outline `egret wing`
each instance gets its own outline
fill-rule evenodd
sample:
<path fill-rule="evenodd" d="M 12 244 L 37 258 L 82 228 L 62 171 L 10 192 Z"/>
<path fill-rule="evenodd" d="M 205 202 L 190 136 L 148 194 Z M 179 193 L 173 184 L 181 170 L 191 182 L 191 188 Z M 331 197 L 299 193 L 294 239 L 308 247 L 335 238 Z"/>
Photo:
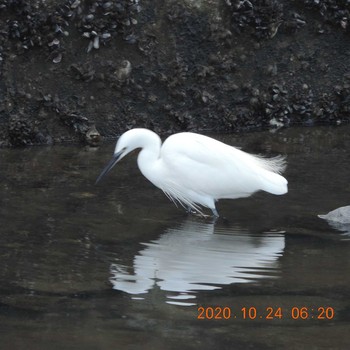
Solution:
<path fill-rule="evenodd" d="M 260 177 L 258 173 L 259 159 L 240 150 L 208 137 L 202 135 L 191 133 L 180 133 L 170 137 L 164 142 L 161 153 L 161 158 L 167 171 L 167 178 L 176 184 L 178 188 L 182 188 L 204 194 L 211 195 L 214 199 L 223 198 L 236 198 L 248 196 L 261 188 Z"/>

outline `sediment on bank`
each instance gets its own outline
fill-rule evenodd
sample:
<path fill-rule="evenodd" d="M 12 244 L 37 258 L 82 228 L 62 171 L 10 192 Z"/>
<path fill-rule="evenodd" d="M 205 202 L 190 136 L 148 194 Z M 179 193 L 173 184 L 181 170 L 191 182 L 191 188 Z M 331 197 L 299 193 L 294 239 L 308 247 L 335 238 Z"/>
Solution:
<path fill-rule="evenodd" d="M 95 145 L 102 139 L 115 137 L 131 127 L 147 127 L 163 135 L 184 130 L 199 131 L 241 132 L 254 129 L 283 127 L 295 125 L 341 124 L 349 121 L 350 70 L 348 66 L 350 51 L 348 22 L 350 14 L 350 6 L 347 2 L 334 0 L 302 1 L 167 0 L 159 1 L 142 0 L 102 1 L 72 0 L 66 1 L 0 1 L 0 146 L 20 146 L 80 141 Z"/>

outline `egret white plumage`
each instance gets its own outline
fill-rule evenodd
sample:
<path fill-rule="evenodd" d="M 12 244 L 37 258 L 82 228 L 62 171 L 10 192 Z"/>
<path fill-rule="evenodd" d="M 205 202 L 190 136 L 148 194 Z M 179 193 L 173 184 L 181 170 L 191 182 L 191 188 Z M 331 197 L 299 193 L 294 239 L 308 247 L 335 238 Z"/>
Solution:
<path fill-rule="evenodd" d="M 117 142 L 112 160 L 107 165 L 97 179 L 96 183 L 113 168 L 116 163 L 133 150 L 140 148 L 140 152 L 137 159 L 139 169 L 144 176 L 157 187 L 161 189 L 173 202 L 203 215 L 200 206 L 210 208 L 214 216 L 219 216 L 214 203 L 220 199 L 229 198 L 233 199 L 247 197 L 256 192 L 261 190 L 277 195 L 288 193 L 287 180 L 279 174 L 286 168 L 285 158 L 281 156 L 267 158 L 247 153 L 209 137 L 189 132 L 183 132 L 169 136 L 162 145 L 160 137 L 150 129 L 136 128 L 128 131 L 121 135 Z"/>

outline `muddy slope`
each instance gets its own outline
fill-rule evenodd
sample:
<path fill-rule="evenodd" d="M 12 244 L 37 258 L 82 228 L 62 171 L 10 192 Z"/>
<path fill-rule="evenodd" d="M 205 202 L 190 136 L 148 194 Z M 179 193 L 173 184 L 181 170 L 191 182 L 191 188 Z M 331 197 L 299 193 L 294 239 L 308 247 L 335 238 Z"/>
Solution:
<path fill-rule="evenodd" d="M 101 138 L 114 137 L 131 127 L 147 127 L 163 134 L 184 130 L 236 132 L 258 128 L 289 126 L 295 124 L 312 125 L 322 123 L 340 124 L 349 120 L 350 99 L 349 34 L 350 6 L 347 1 L 325 0 L 292 1 L 256 0 L 244 1 L 226 0 L 143 0 L 91 1 L 85 0 L 45 1 L 3 0 L 0 4 L 0 146 L 14 146 L 71 141 L 98 143 Z"/>

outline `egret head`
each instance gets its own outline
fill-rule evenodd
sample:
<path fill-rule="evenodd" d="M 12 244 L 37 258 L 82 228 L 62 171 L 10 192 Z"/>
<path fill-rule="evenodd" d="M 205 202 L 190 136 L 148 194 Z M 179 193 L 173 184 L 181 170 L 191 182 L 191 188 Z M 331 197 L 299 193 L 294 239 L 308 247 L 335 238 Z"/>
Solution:
<path fill-rule="evenodd" d="M 97 183 L 113 168 L 115 164 L 128 154 L 134 150 L 138 148 L 142 148 L 146 147 L 149 143 L 149 139 L 150 135 L 157 135 L 149 130 L 140 128 L 136 128 L 128 131 L 121 135 L 117 142 L 114 153 L 113 157 L 103 170 L 95 182 Z"/>

